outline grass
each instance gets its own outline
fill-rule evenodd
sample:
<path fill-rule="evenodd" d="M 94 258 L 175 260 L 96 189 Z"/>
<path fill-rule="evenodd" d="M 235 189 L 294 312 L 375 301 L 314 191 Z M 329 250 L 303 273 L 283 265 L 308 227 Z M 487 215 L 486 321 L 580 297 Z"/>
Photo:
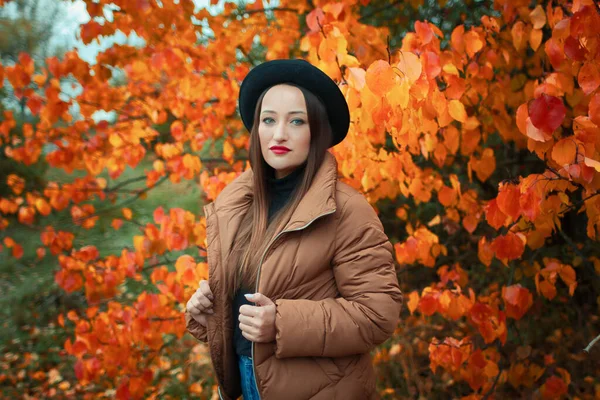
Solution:
<path fill-rule="evenodd" d="M 162 206 L 166 212 L 171 208 L 180 207 L 197 215 L 201 214 L 201 190 L 196 182 L 183 180 L 177 184 L 167 180 L 148 191 L 146 197 L 126 204 L 133 212 L 133 222 L 126 221 L 117 232 L 111 225 L 113 218 L 123 218 L 120 204 L 132 195 L 120 195 L 114 204 L 96 199 L 91 202 L 99 210 L 109 209 L 97 222 L 93 229 L 85 229 L 74 224 L 67 209 L 58 215 L 53 215 L 37 220 L 35 227 L 28 227 L 14 221 L 3 234 L 12 238 L 24 247 L 25 254 L 21 260 L 14 259 L 6 247 L 0 254 L 0 317 L 3 322 L 0 332 L 0 397 L 9 395 L 38 394 L 42 380 L 32 378 L 33 373 L 57 368 L 65 380 L 73 382 L 73 369 L 70 361 L 63 349 L 64 341 L 71 335 L 56 323 L 58 315 L 72 309 L 86 309 L 85 294 L 81 291 L 68 294 L 54 282 L 54 273 L 60 269 L 57 259 L 48 252 L 42 260 L 37 260 L 35 251 L 41 244 L 40 234 L 43 227 L 50 225 L 56 230 L 71 231 L 75 236 L 73 247 L 79 248 L 85 245 L 93 245 L 97 247 L 101 255 L 119 254 L 124 247 L 133 248 L 133 236 L 140 233 L 140 226 L 153 221 L 152 214 L 156 208 Z M 121 182 L 143 175 L 144 169 L 149 169 L 151 165 L 150 160 L 134 169 L 128 168 L 117 181 Z M 50 170 L 45 178 L 50 181 L 69 182 L 82 174 L 70 175 L 58 170 Z M 139 189 L 145 187 L 145 181 L 138 181 L 121 189 Z M 110 188 L 116 184 L 106 177 Z"/>

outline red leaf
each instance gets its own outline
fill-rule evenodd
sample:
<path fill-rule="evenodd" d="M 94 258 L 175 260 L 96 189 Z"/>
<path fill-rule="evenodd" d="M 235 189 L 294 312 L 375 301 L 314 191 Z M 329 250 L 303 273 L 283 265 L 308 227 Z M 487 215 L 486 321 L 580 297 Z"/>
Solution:
<path fill-rule="evenodd" d="M 584 61 L 586 53 L 586 48 L 582 47 L 579 41 L 571 36 L 568 36 L 565 41 L 564 46 L 564 51 L 567 56 L 573 60 L 580 61 Z"/>
<path fill-rule="evenodd" d="M 502 212 L 499 208 L 496 199 L 491 199 L 488 203 L 485 208 L 486 217 L 488 224 L 497 230 L 504 225 L 507 219 L 507 215 Z"/>
<path fill-rule="evenodd" d="M 313 32 L 319 32 L 323 25 L 325 17 L 322 8 L 316 8 L 310 12 L 306 17 L 306 22 L 309 29 Z"/>
<path fill-rule="evenodd" d="M 566 114 L 566 109 L 561 99 L 543 94 L 541 96 L 529 103 L 529 114 L 532 122 L 535 127 L 548 133 L 552 132 L 562 124 Z"/>
<path fill-rule="evenodd" d="M 422 297 L 421 296 L 418 307 L 420 311 L 423 315 L 430 316 L 434 314 L 437 311 L 438 307 L 438 301 L 431 295 L 426 295 Z"/>
<path fill-rule="evenodd" d="M 501 260 L 513 260 L 519 258 L 523 254 L 525 247 L 524 235 L 519 233 L 517 234 L 510 232 L 509 231 L 506 235 L 497 237 L 492 243 L 492 248 L 494 251 L 497 258 Z"/>
<path fill-rule="evenodd" d="M 505 302 L 506 308 L 506 315 L 517 320 L 521 319 L 531 306 L 533 302 L 533 297 L 529 290 L 518 284 L 502 288 L 502 296 Z"/>
<path fill-rule="evenodd" d="M 499 209 L 505 214 L 511 217 L 514 222 L 519 218 L 521 212 L 519 202 L 520 192 L 519 188 L 515 185 L 510 184 L 506 184 L 501 187 L 499 193 L 497 197 L 497 204 Z"/>

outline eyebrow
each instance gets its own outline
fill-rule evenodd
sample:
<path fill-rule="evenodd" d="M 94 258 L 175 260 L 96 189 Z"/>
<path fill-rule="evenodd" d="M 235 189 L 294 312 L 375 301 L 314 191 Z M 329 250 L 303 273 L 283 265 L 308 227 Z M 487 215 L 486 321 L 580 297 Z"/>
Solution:
<path fill-rule="evenodd" d="M 294 114 L 306 114 L 306 112 L 304 111 L 291 111 L 288 113 L 289 115 Z M 271 113 L 276 114 L 278 113 L 272 110 L 264 110 L 260 113 Z"/>

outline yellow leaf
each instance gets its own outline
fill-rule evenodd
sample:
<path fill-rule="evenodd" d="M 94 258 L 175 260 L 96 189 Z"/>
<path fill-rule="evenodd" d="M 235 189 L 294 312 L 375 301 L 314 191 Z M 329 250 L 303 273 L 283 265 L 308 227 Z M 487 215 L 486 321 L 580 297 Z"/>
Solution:
<path fill-rule="evenodd" d="M 597 161 L 587 157 L 585 157 L 584 160 L 585 165 L 586 165 L 593 168 L 597 171 L 600 172 L 600 162 Z"/>
<path fill-rule="evenodd" d="M 396 66 L 400 72 L 401 77 L 411 83 L 417 80 L 420 76 L 422 72 L 422 65 L 420 60 L 418 56 L 411 52 L 405 51 L 401 51 L 399 55 L 399 61 Z"/>
<path fill-rule="evenodd" d="M 544 10 L 542 6 L 538 4 L 534 10 L 528 15 L 530 15 L 531 21 L 535 30 L 539 30 L 545 26 L 546 22 L 546 16 Z"/>
<path fill-rule="evenodd" d="M 448 110 L 451 116 L 456 120 L 460 122 L 465 122 L 467 118 L 467 114 L 463 104 L 458 100 L 450 100 L 448 104 Z"/>
<path fill-rule="evenodd" d="M 112 133 L 109 137 L 109 141 L 112 146 L 118 148 L 122 146 L 124 142 L 119 133 Z"/>

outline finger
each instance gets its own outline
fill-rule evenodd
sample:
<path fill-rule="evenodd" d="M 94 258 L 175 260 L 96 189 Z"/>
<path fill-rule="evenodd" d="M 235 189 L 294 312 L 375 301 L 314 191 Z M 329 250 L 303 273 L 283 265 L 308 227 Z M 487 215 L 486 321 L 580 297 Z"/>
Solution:
<path fill-rule="evenodd" d="M 201 302 L 197 295 L 195 294 L 190 300 L 190 301 L 192 304 L 192 306 L 200 311 L 202 311 L 206 308 Z"/>
<path fill-rule="evenodd" d="M 242 335 L 248 340 L 252 342 L 257 342 L 257 338 L 252 335 L 242 331 Z"/>
<path fill-rule="evenodd" d="M 254 327 L 258 328 L 258 321 L 254 318 L 243 315 L 240 315 L 239 318 L 239 322 L 244 324 L 245 325 Z"/>
<path fill-rule="evenodd" d="M 259 331 L 257 328 L 241 323 L 239 324 L 240 329 L 242 332 L 252 336 L 256 337 Z"/>
<path fill-rule="evenodd" d="M 208 308 L 212 307 L 212 301 L 209 299 L 198 289 L 194 295 L 194 296 L 204 308 Z"/>
<path fill-rule="evenodd" d="M 212 310 L 213 306 L 211 302 L 206 299 L 201 295 L 202 296 L 194 296 L 194 298 L 192 304 L 197 311 L 201 313 L 207 312 L 208 313 L 212 313 L 212 311 L 210 312 L 207 310 Z"/>
<path fill-rule="evenodd" d="M 200 282 L 199 289 L 204 296 L 206 296 L 210 301 L 214 300 L 214 297 L 207 280 L 201 280 Z"/>
<path fill-rule="evenodd" d="M 272 300 L 260 293 L 256 293 L 252 294 L 249 294 L 245 295 L 248 300 L 254 303 L 258 306 L 264 306 L 274 304 Z"/>
<path fill-rule="evenodd" d="M 254 317 L 259 315 L 259 312 L 258 307 L 247 305 L 242 305 L 239 310 L 240 315 L 242 315 L 250 317 Z"/>

